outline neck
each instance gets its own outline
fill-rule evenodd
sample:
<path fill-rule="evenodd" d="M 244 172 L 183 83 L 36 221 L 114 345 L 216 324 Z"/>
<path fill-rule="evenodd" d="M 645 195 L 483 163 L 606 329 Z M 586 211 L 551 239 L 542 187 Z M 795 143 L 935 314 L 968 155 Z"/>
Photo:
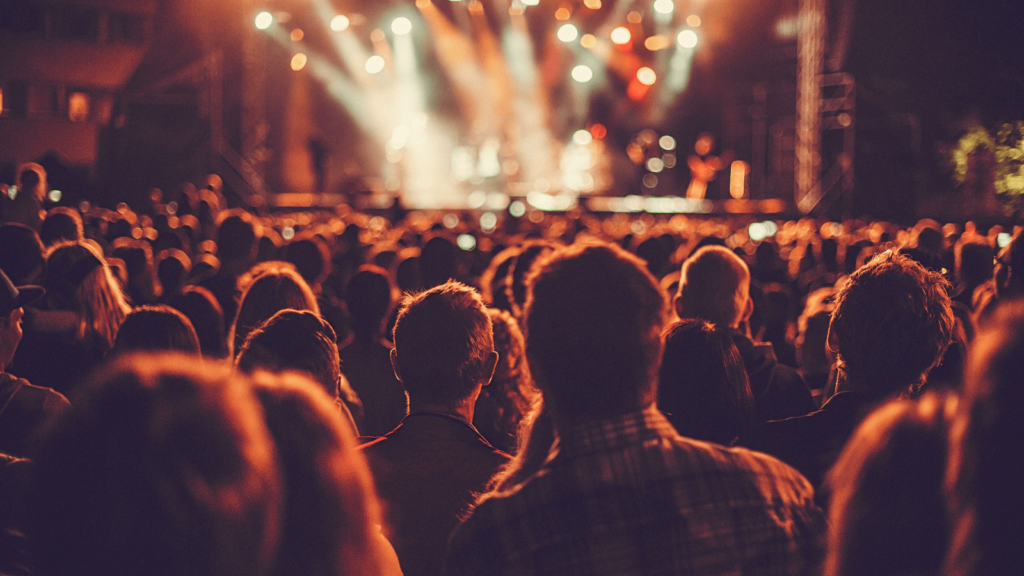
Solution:
<path fill-rule="evenodd" d="M 464 398 L 453 404 L 448 404 L 419 400 L 410 395 L 410 412 L 432 412 L 444 414 L 462 419 L 472 424 L 475 411 L 475 404 L 480 391 L 478 387 L 469 397 Z"/>

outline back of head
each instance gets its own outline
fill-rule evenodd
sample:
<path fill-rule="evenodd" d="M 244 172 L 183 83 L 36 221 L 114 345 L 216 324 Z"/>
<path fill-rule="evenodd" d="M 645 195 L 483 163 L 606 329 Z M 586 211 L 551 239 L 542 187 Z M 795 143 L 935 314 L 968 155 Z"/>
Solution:
<path fill-rule="evenodd" d="M 947 456 L 947 426 L 956 406 L 955 398 L 929 394 L 918 401 L 896 400 L 879 408 L 864 421 L 847 444 L 828 478 L 832 491 L 830 514 L 829 547 L 824 574 L 828 576 L 931 574 L 939 574 L 946 552 L 949 533 L 943 487 Z"/>
<path fill-rule="evenodd" d="M 342 422 L 330 397 L 308 380 L 293 374 L 255 373 L 253 377 L 256 394 L 262 404 L 267 425 L 276 445 L 285 483 L 286 495 L 281 541 L 273 575 L 278 576 L 301 574 L 312 576 L 334 576 L 342 574 L 381 574 L 378 558 L 372 551 L 377 543 L 374 532 L 379 521 L 379 511 L 368 468 L 361 454 L 354 449 L 354 438 Z"/>
<path fill-rule="evenodd" d="M 701 319 L 723 328 L 736 327 L 741 320 L 749 294 L 750 274 L 748 267 L 735 253 L 723 246 L 706 246 L 698 250 L 686 260 L 683 264 L 676 304 L 676 308 L 680 317 Z"/>
<path fill-rule="evenodd" d="M 42 270 L 44 262 L 44 247 L 37 233 L 31 227 L 18 223 L 5 223 L 0 226 L 0 267 L 15 285 L 27 284 L 36 279 Z"/>
<path fill-rule="evenodd" d="M 512 312 L 512 306 L 507 288 L 508 282 L 508 272 L 513 263 L 520 249 L 519 247 L 511 247 L 503 250 L 493 257 L 487 268 L 480 277 L 480 284 L 484 301 L 489 307 Z"/>
<path fill-rule="evenodd" d="M 188 286 L 181 293 L 170 301 L 170 305 L 181 312 L 189 319 L 197 333 L 202 355 L 207 358 L 223 358 L 226 354 L 226 349 L 223 312 L 218 302 L 211 292 L 205 288 L 197 286 Z"/>
<path fill-rule="evenodd" d="M 424 292 L 406 297 L 398 314 L 393 334 L 394 338 L 397 369 L 401 381 L 412 399 L 450 405 L 470 396 L 477 385 L 492 375 L 484 373 L 489 356 L 494 350 L 491 320 L 478 293 L 471 288 L 453 280 Z"/>
<path fill-rule="evenodd" d="M 1016 234 L 1009 244 L 998 253 L 997 262 L 994 272 L 996 291 L 1000 298 L 1009 298 L 1024 295 L 1024 235 Z"/>
<path fill-rule="evenodd" d="M 75 241 L 84 238 L 82 218 L 76 209 L 65 206 L 59 206 L 50 210 L 40 226 L 39 233 L 41 239 L 48 247 L 60 241 L 68 240 Z"/>
<path fill-rule="evenodd" d="M 240 369 L 246 372 L 262 369 L 277 372 L 289 370 L 295 370 L 307 373 L 332 397 L 337 398 L 339 382 L 341 378 L 340 362 L 335 333 L 332 327 L 316 313 L 310 311 L 282 310 L 249 334 L 238 355 L 237 363 Z"/>
<path fill-rule="evenodd" d="M 75 402 L 75 408 L 49 436 L 39 454 L 33 486 L 32 540 L 42 573 L 52 576 L 79 574 L 138 575 L 267 575 L 277 543 L 281 489 L 274 448 L 249 385 L 225 370 L 199 369 L 190 359 L 173 355 L 125 356 L 94 375 Z"/>
<path fill-rule="evenodd" d="M 441 236 L 435 236 L 424 244 L 420 257 L 420 272 L 424 286 L 429 287 L 437 286 L 455 278 L 456 272 L 457 249 L 451 241 Z"/>
<path fill-rule="evenodd" d="M 77 312 L 81 320 L 76 336 L 81 340 L 96 345 L 105 350 L 110 348 L 121 323 L 130 310 L 119 283 L 114 278 L 99 249 L 86 241 L 59 243 L 51 247 L 46 254 L 47 270 L 46 288 L 48 297 L 55 308 Z"/>
<path fill-rule="evenodd" d="M 157 277 L 163 289 L 163 295 L 165 299 L 171 296 L 179 294 L 184 288 L 191 270 L 191 261 L 183 250 L 173 248 L 162 250 L 156 257 L 156 269 Z"/>
<path fill-rule="evenodd" d="M 518 318 L 522 317 L 523 309 L 527 296 L 527 278 L 534 263 L 555 249 L 556 245 L 544 240 L 530 240 L 523 244 L 515 255 L 508 269 L 506 283 L 506 296 L 509 301 L 513 315 Z"/>
<path fill-rule="evenodd" d="M 947 282 L 940 274 L 930 271 L 911 259 L 894 251 L 887 251 L 876 256 L 850 276 L 849 280 L 836 295 L 830 330 L 837 343 L 838 365 L 849 381 L 856 382 L 860 388 L 880 396 L 897 393 L 919 383 L 924 375 L 939 362 L 950 341 L 954 322 Z"/>
<path fill-rule="evenodd" d="M 753 423 L 755 416 L 754 401 L 742 359 L 729 333 L 702 320 L 685 320 L 671 326 L 665 333 L 665 344 L 659 376 L 658 405 L 682 436 L 729 445 Z"/>
<path fill-rule="evenodd" d="M 988 242 L 980 238 L 976 238 L 958 245 L 955 251 L 956 273 L 959 280 L 972 287 L 979 285 L 991 279 L 993 275 L 994 267 L 993 263 L 995 252 Z"/>
<path fill-rule="evenodd" d="M 950 482 L 956 537 L 951 552 L 947 574 L 959 575 L 1014 574 L 1024 563 L 1024 550 L 1019 546 L 1024 533 L 1024 496 L 1020 488 L 1024 483 L 1024 452 L 1020 448 L 1020 438 L 1024 437 L 1024 388 L 1021 383 L 1024 372 L 1021 360 L 1024 356 L 1024 300 L 1016 299 L 1001 304 L 983 327 L 970 350 L 965 383 L 966 394 L 951 440 Z"/>
<path fill-rule="evenodd" d="M 197 334 L 190 320 L 178 310 L 166 305 L 148 305 L 135 308 L 127 316 L 119 328 L 110 354 L 119 354 L 135 351 L 146 351 L 151 352 L 172 351 L 196 355 L 200 355 L 200 346 Z"/>
<path fill-rule="evenodd" d="M 245 261 L 255 257 L 259 235 L 259 228 L 250 215 L 242 210 L 233 210 L 223 213 L 219 220 L 216 235 L 216 240 L 218 248 L 218 255 L 222 261 Z"/>
<path fill-rule="evenodd" d="M 330 274 L 330 252 L 325 242 L 317 236 L 311 236 L 306 238 L 295 240 L 288 244 L 285 250 L 286 260 L 294 265 L 301 276 L 312 286 L 318 286 Z"/>
<path fill-rule="evenodd" d="M 392 289 L 389 277 L 384 269 L 373 265 L 362 265 L 349 281 L 346 292 L 346 303 L 353 325 L 353 329 L 357 335 L 373 335 L 382 329 L 383 321 L 391 310 L 392 302 Z"/>
<path fill-rule="evenodd" d="M 528 291 L 523 325 L 531 374 L 543 391 L 557 421 L 605 418 L 640 409 L 655 401 L 657 377 L 662 349 L 661 334 L 667 311 L 664 295 L 642 261 L 617 246 L 601 243 L 578 243 L 556 251 L 538 263 L 527 281 Z"/>
<path fill-rule="evenodd" d="M 242 291 L 237 313 L 229 338 L 233 353 L 237 354 L 249 333 L 280 310 L 289 309 L 314 311 L 318 315 L 320 311 L 315 297 L 310 287 L 295 270 L 291 264 L 279 262 L 267 262 L 257 266 L 252 279 Z"/>

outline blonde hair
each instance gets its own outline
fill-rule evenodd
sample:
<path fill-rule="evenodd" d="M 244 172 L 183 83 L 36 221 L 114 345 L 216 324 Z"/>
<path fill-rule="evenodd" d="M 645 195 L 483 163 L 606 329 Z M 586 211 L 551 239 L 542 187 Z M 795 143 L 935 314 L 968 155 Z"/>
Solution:
<path fill-rule="evenodd" d="M 120 325 L 131 310 L 120 285 L 114 277 L 100 250 L 89 241 L 70 241 L 54 245 L 47 253 L 46 258 L 50 268 L 51 277 L 47 287 L 57 307 L 77 312 L 79 321 L 76 331 L 76 338 L 84 342 L 98 346 L 105 350 L 111 349 Z M 83 270 L 88 270 L 90 263 L 94 267 L 79 278 Z"/>

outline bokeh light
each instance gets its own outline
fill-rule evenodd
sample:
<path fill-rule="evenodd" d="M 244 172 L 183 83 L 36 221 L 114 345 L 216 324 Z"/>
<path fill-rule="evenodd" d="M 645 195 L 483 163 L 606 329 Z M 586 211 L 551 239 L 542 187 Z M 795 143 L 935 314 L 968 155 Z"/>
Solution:
<path fill-rule="evenodd" d="M 402 17 L 398 17 L 392 22 L 391 29 L 394 34 L 399 35 L 405 35 L 410 33 L 412 29 L 412 22 L 408 18 Z"/>
<path fill-rule="evenodd" d="M 564 24 L 557 30 L 557 37 L 563 42 L 568 43 L 574 41 L 578 36 L 578 30 L 573 24 Z"/>
<path fill-rule="evenodd" d="M 308 58 L 306 54 L 302 53 L 297 53 L 292 57 L 290 65 L 292 70 L 298 71 L 303 69 L 307 63 Z"/>
<path fill-rule="evenodd" d="M 653 69 L 646 67 L 641 67 L 637 72 L 636 77 L 638 81 L 642 84 L 649 86 L 654 84 L 657 80 L 657 76 Z"/>
<path fill-rule="evenodd" d="M 577 65 L 572 70 L 571 75 L 574 80 L 580 83 L 585 83 L 590 81 L 593 77 L 593 71 L 587 65 Z"/>
<path fill-rule="evenodd" d="M 366 71 L 371 74 L 376 74 L 382 71 L 385 66 L 385 62 L 384 58 L 378 55 L 375 55 L 368 58 L 366 62 L 365 67 Z"/>
<path fill-rule="evenodd" d="M 611 41 L 616 44 L 621 45 L 629 43 L 631 39 L 631 32 L 627 28 L 619 26 L 613 29 L 610 34 Z"/>
<path fill-rule="evenodd" d="M 573 135 L 573 142 L 578 145 L 585 146 L 591 143 L 593 136 L 588 130 L 582 129 L 576 131 Z"/>
<path fill-rule="evenodd" d="M 655 11 L 661 14 L 671 14 L 674 10 L 674 0 L 656 0 L 653 6 Z"/>
<path fill-rule="evenodd" d="M 348 17 L 344 15 L 338 15 L 333 17 L 330 23 L 330 27 L 332 31 L 338 32 L 346 30 L 350 26 L 350 21 Z"/>
<path fill-rule="evenodd" d="M 273 17 L 271 13 L 264 11 L 257 14 L 255 18 L 255 27 L 260 30 L 266 30 L 272 25 L 273 21 Z"/>
<path fill-rule="evenodd" d="M 679 45 L 685 48 L 695 48 L 698 42 L 698 36 L 693 30 L 687 29 L 679 32 L 677 39 Z"/>

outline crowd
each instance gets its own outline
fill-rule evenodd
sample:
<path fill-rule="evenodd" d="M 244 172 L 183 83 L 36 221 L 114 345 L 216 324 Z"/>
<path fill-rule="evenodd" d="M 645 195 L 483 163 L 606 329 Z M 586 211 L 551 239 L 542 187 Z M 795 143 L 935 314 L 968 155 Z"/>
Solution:
<path fill-rule="evenodd" d="M 44 207 L 45 172 L 30 164 L 20 171 L 16 197 L 4 194 L 0 214 L 0 574 L 56 576 L 90 574 L 398 575 L 565 574 L 966 575 L 1014 574 L 1022 564 L 1024 451 L 1020 450 L 1024 327 L 1024 240 L 1010 230 L 922 221 L 909 229 L 883 222 L 805 220 L 751 224 L 751 218 L 533 213 L 483 229 L 469 213 L 407 213 L 391 219 L 347 209 L 256 214 L 226 207 L 216 176 L 170 197 L 155 189 L 145 207 Z"/>

